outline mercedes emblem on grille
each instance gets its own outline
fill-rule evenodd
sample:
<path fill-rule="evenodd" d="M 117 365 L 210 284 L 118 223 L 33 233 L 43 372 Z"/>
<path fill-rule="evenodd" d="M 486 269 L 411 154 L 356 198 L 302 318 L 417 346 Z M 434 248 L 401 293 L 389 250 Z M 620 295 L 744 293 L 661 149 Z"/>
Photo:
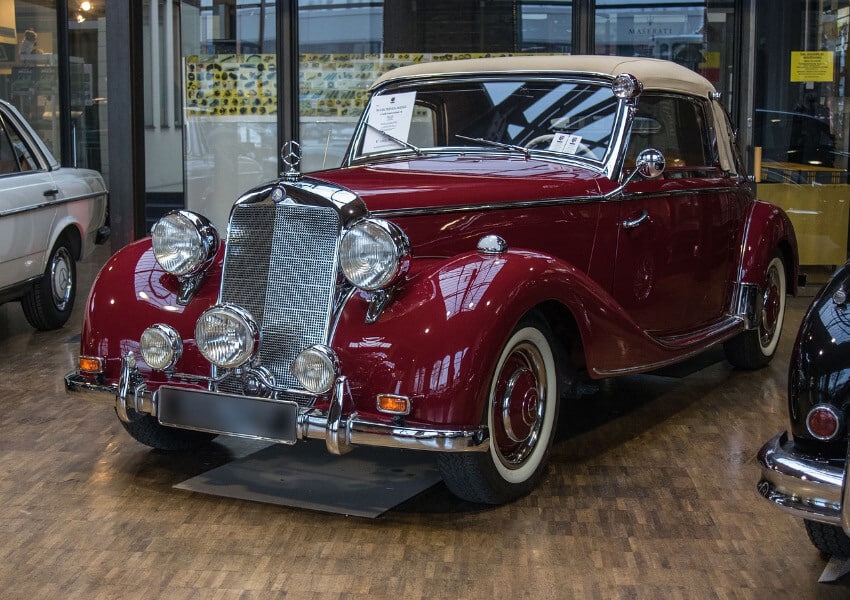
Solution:
<path fill-rule="evenodd" d="M 286 171 L 282 174 L 285 179 L 289 181 L 297 181 L 301 179 L 302 175 L 299 169 L 301 161 L 301 147 L 296 141 L 290 140 L 283 145 L 281 152 L 281 158 L 284 166 L 286 167 Z"/>

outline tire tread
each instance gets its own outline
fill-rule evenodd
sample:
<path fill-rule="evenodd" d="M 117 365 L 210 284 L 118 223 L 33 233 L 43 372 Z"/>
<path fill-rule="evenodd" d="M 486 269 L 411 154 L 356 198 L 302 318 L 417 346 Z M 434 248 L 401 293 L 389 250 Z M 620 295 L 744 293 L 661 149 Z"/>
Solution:
<path fill-rule="evenodd" d="M 831 556 L 844 557 L 850 557 L 850 537 L 847 536 L 842 529 L 836 526 L 806 519 L 804 523 L 808 536 L 812 544 L 819 550 Z"/>
<path fill-rule="evenodd" d="M 77 290 L 76 269 L 73 248 L 67 235 L 63 234 L 59 238 L 50 253 L 45 271 L 39 280 L 35 282 L 27 293 L 21 298 L 20 302 L 26 319 L 33 328 L 40 331 L 47 331 L 57 329 L 63 326 L 70 316 L 74 306 Z M 55 254 L 59 249 L 64 247 L 68 250 L 71 258 L 72 282 L 72 291 L 65 310 L 60 311 L 53 304 L 49 270 Z"/>
<path fill-rule="evenodd" d="M 440 473 L 446 486 L 455 496 L 470 502 L 495 505 L 502 504 L 515 500 L 531 492 L 541 481 L 546 471 L 546 467 L 558 420 L 558 405 L 555 404 L 553 429 L 546 443 L 541 464 L 537 472 L 523 482 L 507 485 L 494 466 L 490 450 L 479 452 L 442 453 L 438 455 L 437 462 Z M 565 389 L 563 381 L 565 370 L 564 362 L 565 354 L 560 344 L 556 341 L 546 320 L 536 312 L 531 312 L 516 326 L 516 332 L 526 325 L 534 327 L 540 331 L 548 341 L 554 358 L 556 372 L 552 374 L 556 390 L 556 402 L 560 402 L 560 391 Z"/>
<path fill-rule="evenodd" d="M 179 429 L 160 425 L 155 418 L 149 415 L 142 415 L 129 423 L 120 421 L 125 430 L 137 441 L 154 449 L 178 452 L 192 450 L 208 444 L 217 434 Z"/>

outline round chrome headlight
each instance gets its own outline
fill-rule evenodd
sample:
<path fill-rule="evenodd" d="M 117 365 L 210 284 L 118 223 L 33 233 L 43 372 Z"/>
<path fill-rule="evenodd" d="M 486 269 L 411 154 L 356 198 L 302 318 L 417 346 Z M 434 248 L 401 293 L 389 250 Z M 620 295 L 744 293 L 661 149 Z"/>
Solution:
<path fill-rule="evenodd" d="M 206 267 L 212 261 L 218 248 L 219 238 L 214 226 L 205 217 L 189 211 L 182 210 L 170 212 L 154 223 L 151 233 L 154 256 L 159 264 L 166 272 L 178 276 L 191 275 Z"/>
<path fill-rule="evenodd" d="M 391 285 L 400 279 L 408 270 L 410 258 L 410 244 L 405 234 L 399 227 L 388 221 L 377 219 L 363 219 L 345 233 L 340 243 L 339 254 L 340 267 L 344 275 L 354 286 L 367 291 L 374 291 Z"/>
<path fill-rule="evenodd" d="M 140 353 L 145 363 L 155 370 L 168 370 L 174 367 L 182 353 L 183 345 L 180 336 L 172 327 L 162 324 L 156 324 L 146 329 L 140 339 Z"/>
<path fill-rule="evenodd" d="M 315 345 L 302 350 L 291 365 L 290 372 L 304 388 L 314 394 L 323 394 L 330 390 L 333 386 L 339 371 L 338 366 L 338 360 L 332 349 L 322 345 Z"/>
<path fill-rule="evenodd" d="M 242 366 L 252 358 L 259 346 L 260 339 L 258 326 L 249 313 L 243 309 L 230 305 L 219 305 L 209 309 L 200 316 L 195 326 L 195 336 L 198 349 L 207 360 L 218 367 L 225 368 L 234 368 Z"/>

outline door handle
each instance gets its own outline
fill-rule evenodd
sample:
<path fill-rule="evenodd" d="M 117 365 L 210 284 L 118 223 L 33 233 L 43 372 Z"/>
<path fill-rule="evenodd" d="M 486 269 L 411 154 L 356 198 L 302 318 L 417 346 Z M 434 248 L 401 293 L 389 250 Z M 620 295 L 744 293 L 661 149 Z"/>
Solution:
<path fill-rule="evenodd" d="M 60 193 L 58 189 L 49 189 L 45 191 L 44 191 L 43 195 L 46 197 L 56 196 Z"/>
<path fill-rule="evenodd" d="M 641 214 L 637 217 L 632 219 L 627 219 L 622 222 L 622 226 L 627 229 L 635 228 L 645 221 L 649 219 L 648 211 L 644 209 Z"/>

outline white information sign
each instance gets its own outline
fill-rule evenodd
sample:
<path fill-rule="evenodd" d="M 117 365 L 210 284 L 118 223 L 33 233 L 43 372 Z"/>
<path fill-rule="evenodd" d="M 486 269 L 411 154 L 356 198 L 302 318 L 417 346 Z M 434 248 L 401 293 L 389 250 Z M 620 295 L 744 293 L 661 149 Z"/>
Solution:
<path fill-rule="evenodd" d="M 396 94 L 376 96 L 371 102 L 367 121 L 368 126 L 365 133 L 363 148 L 363 153 L 369 153 L 401 148 L 400 144 L 389 137 L 395 138 L 406 142 L 408 138 L 416 95 L 416 91 Z"/>
<path fill-rule="evenodd" d="M 550 151 L 560 152 L 568 154 L 576 154 L 581 143 L 582 137 L 577 135 L 572 135 L 564 133 L 556 133 L 551 142 L 549 148 Z"/>

